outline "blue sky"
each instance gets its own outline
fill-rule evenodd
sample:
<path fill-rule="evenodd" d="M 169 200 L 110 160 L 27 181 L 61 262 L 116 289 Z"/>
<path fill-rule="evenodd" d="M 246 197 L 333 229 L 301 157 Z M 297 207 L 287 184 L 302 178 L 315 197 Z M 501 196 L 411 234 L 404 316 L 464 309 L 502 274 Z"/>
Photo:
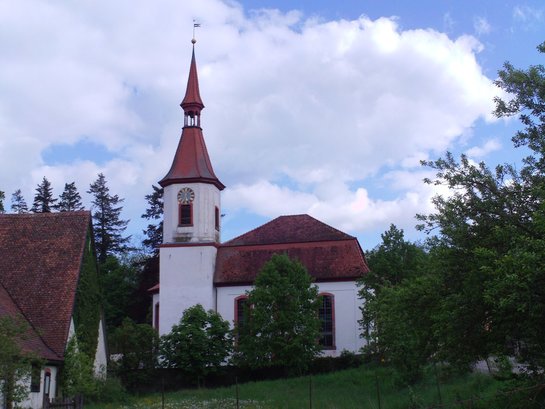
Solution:
<path fill-rule="evenodd" d="M 206 142 L 217 175 L 227 187 L 222 196 L 224 241 L 283 214 L 306 213 L 358 237 L 364 250 L 380 242 L 380 235 L 392 222 L 403 228 L 410 239 L 423 238 L 414 229 L 414 214 L 431 212 L 430 197 L 449 192 L 423 185 L 422 179 L 432 174 L 418 164 L 420 159 L 434 159 L 449 151 L 492 164 L 518 161 L 521 155 L 509 142 L 518 122 L 492 118 L 492 98 L 501 92 L 492 85 L 498 70 L 507 59 L 520 68 L 543 62 L 535 47 L 545 39 L 545 5 L 540 1 L 287 1 L 249 0 L 244 2 L 205 0 L 191 3 L 174 0 L 81 1 L 72 3 L 59 1 L 5 0 L 0 5 L 0 147 L 1 189 L 6 192 L 8 209 L 11 195 L 19 187 L 30 204 L 36 187 L 44 175 L 53 183 L 54 193 L 60 195 L 65 182 L 75 182 L 88 205 L 87 188 L 99 172 L 105 173 L 112 192 L 125 199 L 124 217 L 131 220 L 129 230 L 137 241 L 146 222 L 139 219 L 145 208 L 144 197 L 167 172 L 180 134 L 183 117 L 178 105 L 184 94 L 190 56 L 193 18 L 200 22 L 196 51 L 202 97 L 206 106 L 202 118 Z"/>

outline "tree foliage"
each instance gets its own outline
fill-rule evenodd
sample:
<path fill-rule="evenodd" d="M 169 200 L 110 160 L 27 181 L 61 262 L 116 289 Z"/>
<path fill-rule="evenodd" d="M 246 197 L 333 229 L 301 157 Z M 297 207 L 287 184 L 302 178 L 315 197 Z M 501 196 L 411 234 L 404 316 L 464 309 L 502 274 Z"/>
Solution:
<path fill-rule="evenodd" d="M 198 378 L 219 370 L 221 366 L 226 360 L 232 349 L 232 339 L 228 324 L 218 313 L 211 310 L 205 311 L 202 305 L 198 304 L 185 310 L 179 324 L 174 325 L 170 333 L 163 336 L 160 341 L 160 348 L 163 366 L 170 368 L 180 368 L 188 375 Z"/>
<path fill-rule="evenodd" d="M 4 316 L 0 318 L 0 398 L 3 398 L 7 408 L 11 409 L 16 404 L 28 396 L 28 387 L 31 374 L 32 364 L 40 366 L 41 364 L 40 360 L 34 355 L 24 352 L 21 347 L 22 343 L 28 338 L 28 326 L 22 317 L 21 319 Z"/>
<path fill-rule="evenodd" d="M 12 195 L 11 200 L 11 209 L 13 213 L 20 214 L 28 213 L 28 207 L 26 202 L 22 194 L 21 189 L 17 189 Z"/>
<path fill-rule="evenodd" d="M 129 221 L 121 219 L 122 206 L 120 205 L 124 199 L 120 199 L 117 195 L 111 195 L 104 174 L 100 173 L 96 181 L 91 184 L 88 193 L 93 194 L 92 207 L 93 227 L 95 235 L 95 245 L 97 250 L 99 263 L 104 263 L 109 255 L 119 254 L 129 250 L 128 242 L 130 241 L 130 236 L 124 238 L 123 234 Z"/>
<path fill-rule="evenodd" d="M 300 373 L 306 370 L 313 359 L 322 351 L 318 342 L 320 325 L 318 314 L 319 303 L 317 287 L 312 284 L 312 279 L 300 262 L 292 260 L 286 255 L 273 255 L 270 261 L 266 263 L 256 278 L 254 289 L 248 293 L 247 305 L 251 305 L 251 309 L 245 311 L 246 319 L 238 339 L 237 359 L 240 363 L 254 368 L 276 366 L 288 368 L 292 371 Z"/>
<path fill-rule="evenodd" d="M 78 191 L 76 187 L 75 182 L 65 183 L 64 189 L 63 193 L 59 197 L 59 201 L 55 208 L 57 210 L 62 212 L 65 211 L 77 211 L 84 210 L 84 207 L 81 201 L 81 196 Z"/>
<path fill-rule="evenodd" d="M 158 252 L 158 246 L 162 243 L 163 225 L 163 189 L 153 185 L 153 192 L 145 196 L 148 206 L 145 212 L 141 217 L 151 221 L 155 221 L 155 223 L 149 223 L 144 233 L 147 237 L 143 241 L 143 245 L 155 254 Z"/>
<path fill-rule="evenodd" d="M 51 184 L 48 179 L 44 176 L 41 183 L 37 186 L 35 195 L 33 205 L 31 210 L 35 213 L 49 213 L 55 208 L 55 204 L 58 200 L 53 198 L 53 193 L 52 189 Z"/>
<path fill-rule="evenodd" d="M 406 381 L 418 380 L 422 371 L 433 351 L 433 322 L 430 307 L 436 304 L 437 282 L 427 274 L 428 256 L 424 249 L 404 239 L 404 232 L 392 224 L 388 230 L 382 234 L 382 243 L 366 254 L 370 272 L 363 277 L 360 283 L 361 288 L 359 294 L 363 301 L 361 326 L 364 330 L 363 336 L 369 341 L 364 351 L 378 356 L 396 366 Z"/>
<path fill-rule="evenodd" d="M 63 371 L 61 373 L 61 377 L 60 381 L 63 391 L 66 396 L 74 396 L 78 395 L 91 396 L 95 396 L 97 392 L 98 384 L 94 376 L 93 363 L 91 357 L 79 348 L 76 337 L 72 337 L 69 341 L 67 345 L 64 357 Z"/>
<path fill-rule="evenodd" d="M 545 327 L 542 320 L 545 315 L 545 259 L 543 255 L 545 231 L 545 68 L 541 65 L 532 66 L 525 70 L 517 69 L 507 62 L 500 72 L 496 84 L 511 95 L 507 101 L 497 97 L 495 114 L 499 117 L 518 115 L 523 127 L 512 139 L 515 147 L 525 147 L 528 153 L 519 169 L 511 164 L 499 165 L 492 169 L 484 163 L 474 164 L 464 154 L 457 162 L 449 152 L 445 158 L 423 163 L 436 171 L 436 177 L 426 183 L 446 185 L 452 194 L 447 197 L 437 196 L 434 200 L 436 210 L 433 214 L 419 216 L 422 230 L 438 232 L 432 241 L 437 275 L 440 282 L 440 296 L 435 317 L 435 334 L 441 342 L 437 345 L 437 355 L 443 359 L 463 366 L 490 355 L 514 354 L 536 368 L 545 366 Z M 538 47 L 540 52 L 545 52 L 545 43 Z"/>
<path fill-rule="evenodd" d="M 5 193 L 4 191 L 0 191 L 0 214 L 5 213 L 4 201 L 5 199 Z"/>
<path fill-rule="evenodd" d="M 148 324 L 137 324 L 129 318 L 125 318 L 120 326 L 112 333 L 110 345 L 113 351 L 121 356 L 119 360 L 111 363 L 110 368 L 116 372 L 125 386 L 129 389 L 133 389 L 144 382 L 150 381 L 153 376 L 157 363 L 159 338 L 156 330 Z"/>

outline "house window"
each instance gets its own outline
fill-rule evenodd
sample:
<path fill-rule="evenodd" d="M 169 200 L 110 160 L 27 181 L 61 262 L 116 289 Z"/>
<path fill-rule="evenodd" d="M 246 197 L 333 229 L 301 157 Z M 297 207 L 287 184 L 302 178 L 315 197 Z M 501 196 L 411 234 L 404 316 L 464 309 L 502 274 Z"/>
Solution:
<path fill-rule="evenodd" d="M 235 306 L 234 304 L 235 312 L 234 316 L 235 318 L 235 326 L 238 334 L 245 325 L 245 310 L 247 307 L 248 298 L 245 294 L 236 298 L 235 299 Z"/>
<path fill-rule="evenodd" d="M 188 203 L 190 204 L 180 204 L 179 207 L 179 225 L 182 226 L 191 226 L 192 224 L 192 203 Z"/>
<path fill-rule="evenodd" d="M 321 299 L 319 310 L 319 317 L 321 322 L 321 326 L 319 344 L 325 349 L 335 349 L 335 336 L 334 301 L 334 295 L 326 293 L 323 293 L 319 295 Z"/>
<path fill-rule="evenodd" d="M 158 332 L 159 328 L 159 303 L 158 301 L 155 305 L 154 312 L 154 327 Z"/>
<path fill-rule="evenodd" d="M 215 229 L 219 231 L 220 229 L 220 220 L 219 209 L 216 205 L 215 210 Z"/>
<path fill-rule="evenodd" d="M 31 380 L 30 391 L 33 392 L 40 392 L 41 371 L 41 369 L 40 365 L 34 364 L 32 365 L 31 374 Z"/>

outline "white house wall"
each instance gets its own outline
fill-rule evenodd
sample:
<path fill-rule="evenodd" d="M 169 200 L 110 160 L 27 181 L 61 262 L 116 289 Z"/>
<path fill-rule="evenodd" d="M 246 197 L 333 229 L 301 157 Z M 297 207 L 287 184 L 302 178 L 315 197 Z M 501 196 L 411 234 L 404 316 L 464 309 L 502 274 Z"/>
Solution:
<path fill-rule="evenodd" d="M 103 320 L 101 317 L 99 324 L 97 348 L 94 361 L 94 373 L 96 377 L 102 378 L 106 376 L 107 364 L 107 357 L 106 340 Z"/>
<path fill-rule="evenodd" d="M 160 247 L 160 289 L 159 300 L 160 304 L 159 325 L 159 331 L 160 335 L 170 332 L 173 325 L 178 324 L 184 310 L 199 303 L 206 309 L 216 310 L 215 291 L 213 284 L 213 279 L 217 248 L 212 245 L 197 245 L 191 246 Z"/>
<path fill-rule="evenodd" d="M 44 382 L 46 370 L 50 370 L 50 385 L 49 396 L 54 397 L 56 393 L 57 389 L 57 385 L 58 367 L 51 365 L 47 365 L 41 370 L 40 377 L 40 392 L 30 392 L 28 398 L 24 401 L 20 403 L 18 407 L 36 409 L 40 409 L 43 407 L 44 391 Z M 26 387 L 30 390 L 30 377 L 26 383 Z"/>
<path fill-rule="evenodd" d="M 349 281 L 345 282 L 325 282 L 317 284 L 320 293 L 331 293 L 334 297 L 335 337 L 335 350 L 323 350 L 324 355 L 329 356 L 338 356 L 344 350 L 359 352 L 366 342 L 360 336 L 361 331 L 359 327 L 358 321 L 361 317 L 361 312 L 360 308 L 363 304 L 361 299 L 358 298 L 358 288 L 355 281 Z M 235 299 L 251 290 L 252 286 L 234 286 L 230 287 L 217 287 L 217 310 L 225 320 L 229 321 L 232 327 L 234 323 L 235 303 Z"/>

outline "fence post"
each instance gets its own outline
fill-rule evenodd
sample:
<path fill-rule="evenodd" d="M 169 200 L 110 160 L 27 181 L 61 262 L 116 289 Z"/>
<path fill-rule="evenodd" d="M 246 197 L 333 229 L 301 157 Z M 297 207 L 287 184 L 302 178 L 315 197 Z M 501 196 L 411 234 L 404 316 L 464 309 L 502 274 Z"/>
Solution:
<path fill-rule="evenodd" d="M 165 407 L 165 385 L 164 376 L 164 372 L 162 372 L 161 393 L 161 399 L 162 409 L 166 408 Z"/>
<path fill-rule="evenodd" d="M 436 381 L 437 390 L 439 399 L 439 402 L 442 408 L 443 404 L 441 392 L 439 379 L 436 364 L 435 360 L 433 363 Z"/>
<path fill-rule="evenodd" d="M 375 371 L 376 388 L 377 392 L 378 408 L 381 409 L 381 398 L 379 382 L 378 374 Z"/>
<path fill-rule="evenodd" d="M 238 378 L 236 375 L 235 379 L 236 393 L 236 408 L 238 409 L 240 408 L 239 403 L 239 391 L 238 382 Z"/>
<path fill-rule="evenodd" d="M 313 393 L 312 386 L 312 377 L 313 376 L 309 375 L 309 408 L 312 409 L 313 405 L 312 404 L 312 391 Z"/>

